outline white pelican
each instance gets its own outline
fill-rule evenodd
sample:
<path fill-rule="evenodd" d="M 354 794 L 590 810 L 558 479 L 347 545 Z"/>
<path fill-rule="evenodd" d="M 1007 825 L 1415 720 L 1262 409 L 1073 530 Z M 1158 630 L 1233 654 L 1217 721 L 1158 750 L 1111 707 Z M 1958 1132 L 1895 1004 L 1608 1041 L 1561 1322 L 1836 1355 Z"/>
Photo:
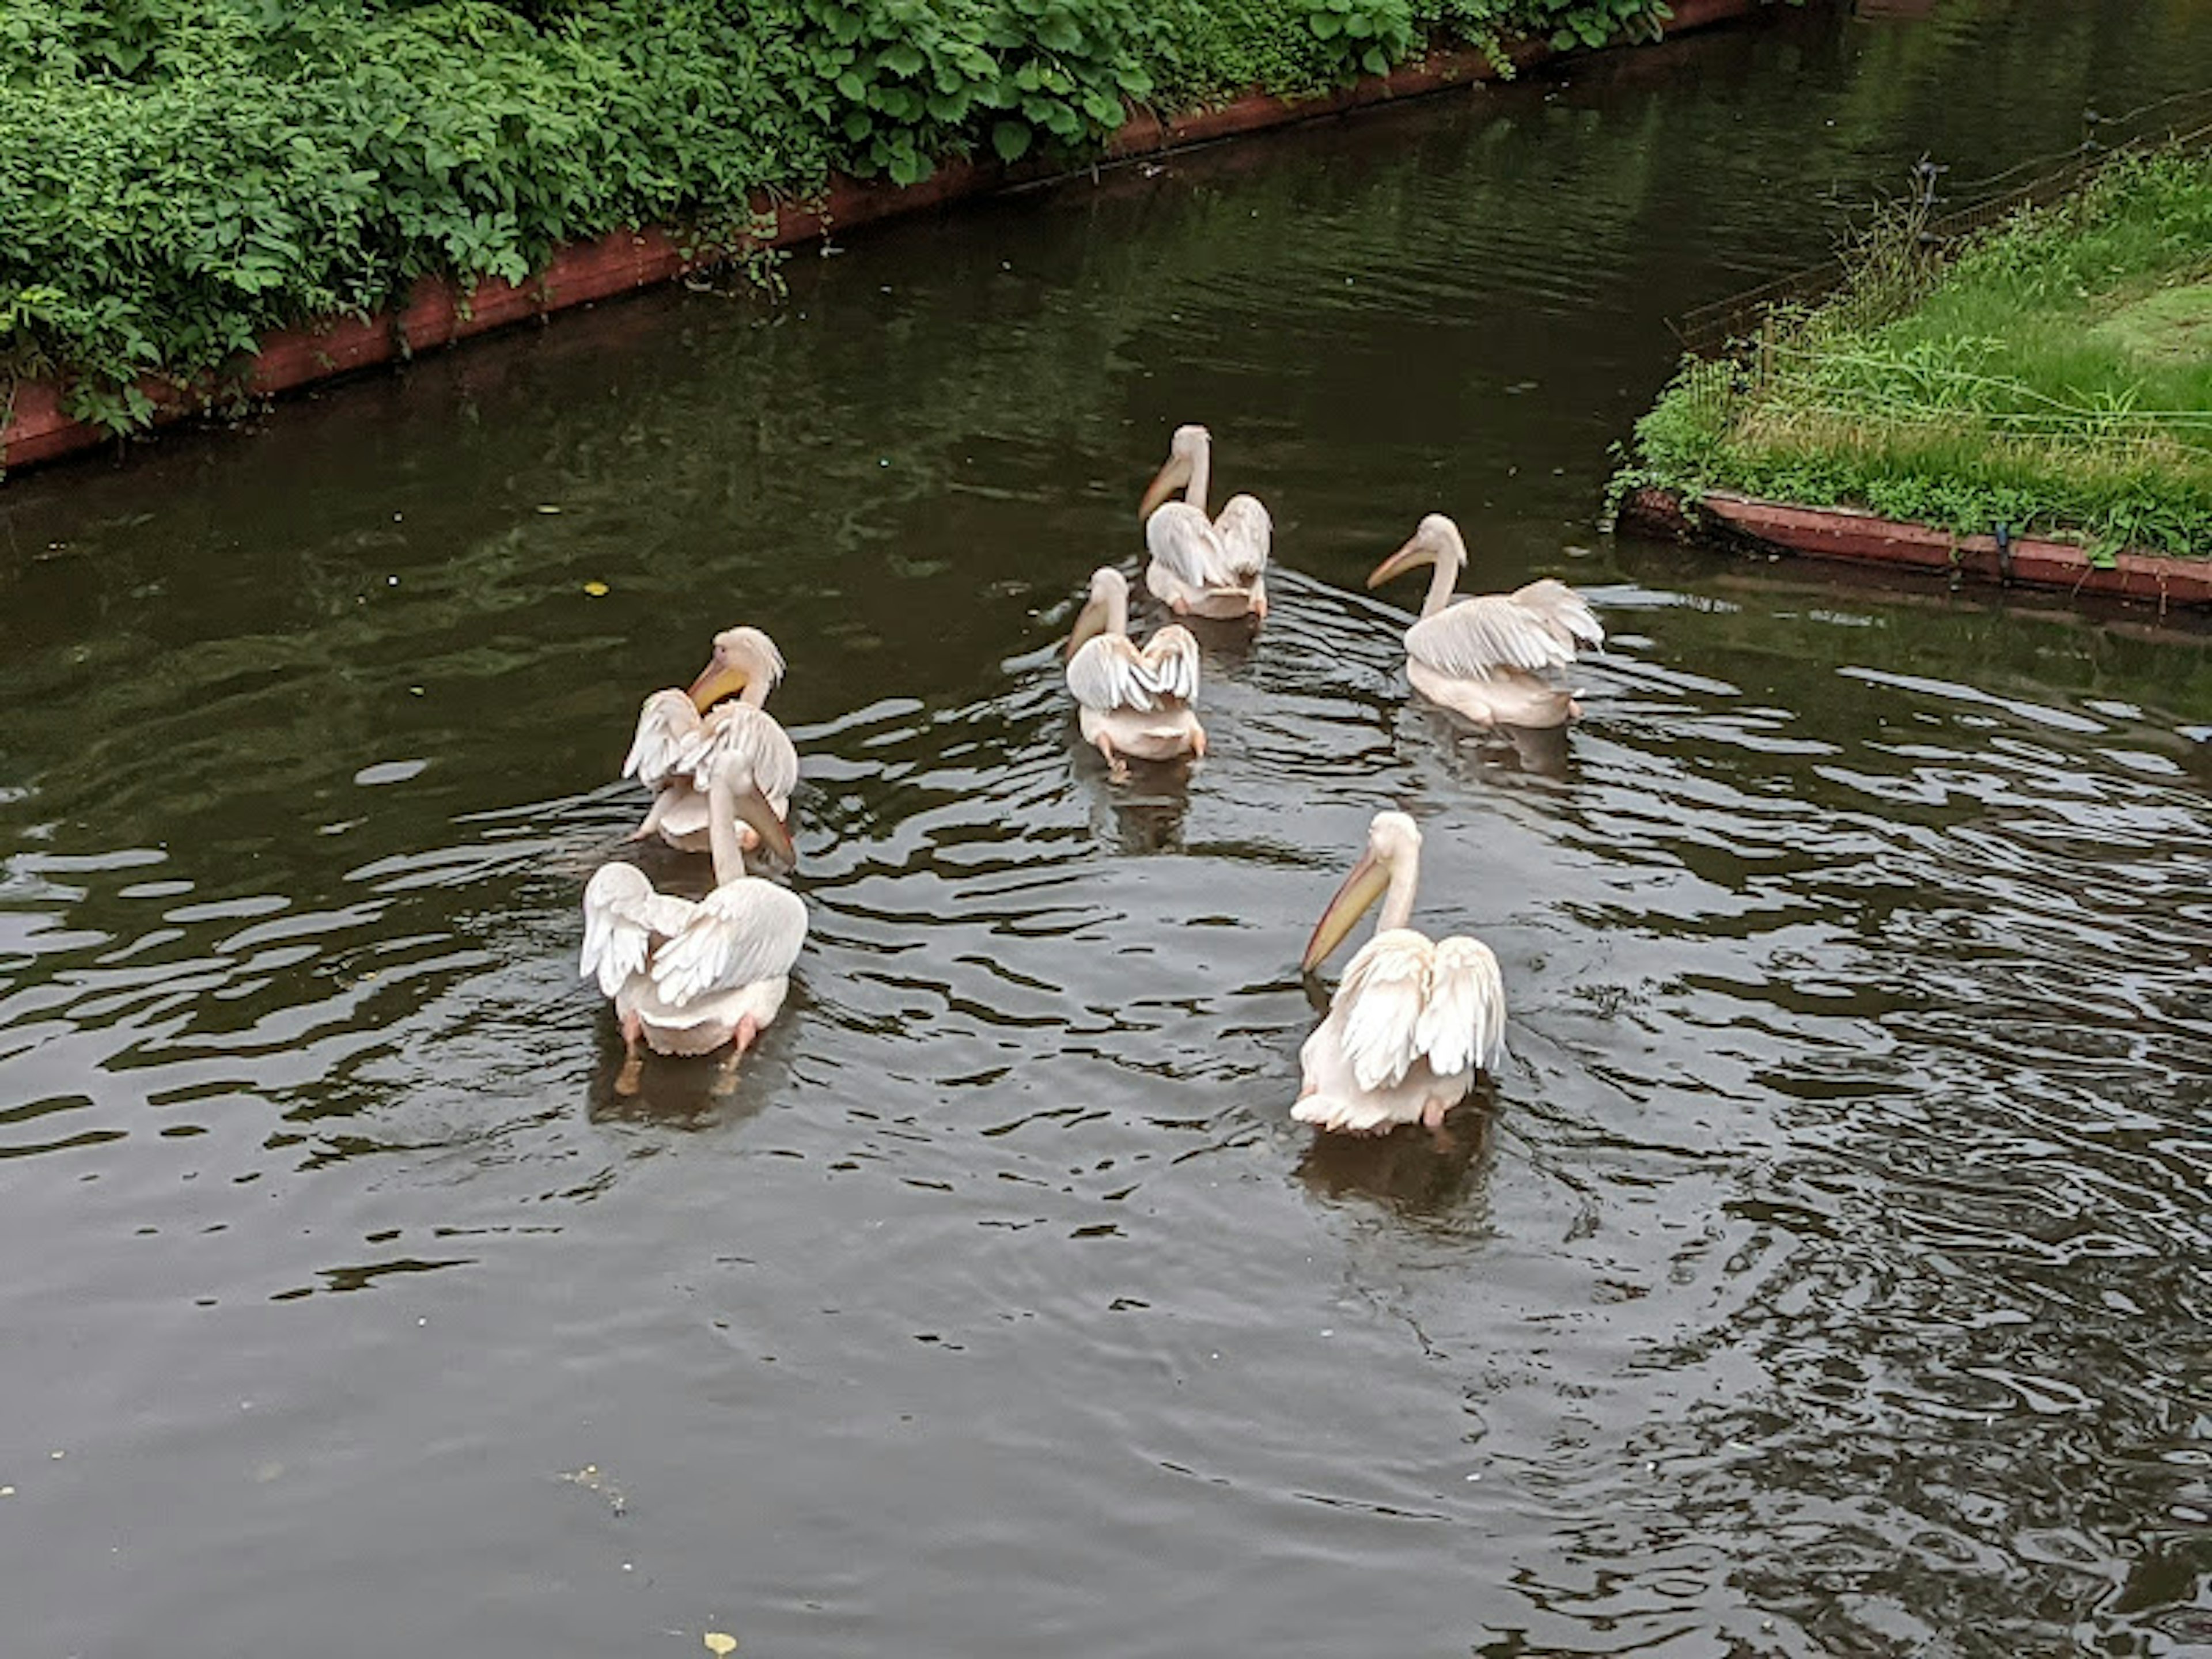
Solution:
<path fill-rule="evenodd" d="M 641 1066 L 641 1040 L 656 1054 L 701 1055 L 734 1043 L 716 1079 L 715 1092 L 727 1093 L 744 1055 L 781 1008 L 807 927 L 805 908 L 797 896 L 776 884 L 745 874 L 738 829 L 744 823 L 778 856 L 794 858 L 786 828 L 738 760 L 726 757 L 710 770 L 707 797 L 717 886 L 698 902 L 658 893 L 641 871 L 628 863 L 610 863 L 594 873 L 584 894 L 585 934 L 579 966 L 615 1003 L 628 1054 L 616 1091 L 635 1093 Z"/>
<path fill-rule="evenodd" d="M 1200 671 L 1197 642 L 1187 629 L 1172 623 L 1158 630 L 1141 651 L 1127 636 L 1128 583 L 1119 571 L 1106 566 L 1094 572 L 1085 601 L 1066 647 L 1066 679 L 1079 705 L 1079 725 L 1084 738 L 1098 748 L 1117 782 L 1129 776 L 1124 756 L 1154 762 L 1205 756 L 1206 738 L 1191 706 L 1197 696 Z"/>
<path fill-rule="evenodd" d="M 1272 537 L 1272 522 L 1265 507 L 1250 495 L 1237 495 L 1225 504 L 1218 518 L 1209 520 L 1206 511 L 1210 465 L 1210 434 L 1202 425 L 1184 425 L 1173 434 L 1170 455 L 1146 492 L 1139 510 L 1151 556 L 1146 586 L 1176 614 L 1218 620 L 1266 617 L 1264 577 Z M 1182 501 L 1168 500 L 1178 484 L 1186 489 Z"/>
<path fill-rule="evenodd" d="M 1453 936 L 1436 942 L 1408 927 L 1418 878 L 1420 836 L 1413 820 L 1402 812 L 1385 811 L 1373 818 L 1366 850 L 1324 911 L 1304 951 L 1301 971 L 1313 972 L 1336 947 L 1366 909 L 1382 899 L 1376 934 L 1352 957 L 1326 1017 L 1301 1048 L 1302 1085 L 1291 1116 L 1326 1129 L 1369 1134 L 1417 1120 L 1434 1130 L 1448 1110 L 1471 1090 L 1478 1067 L 1494 1071 L 1503 1055 L 1506 1008 L 1499 966 L 1489 948 L 1469 936 Z"/>
<path fill-rule="evenodd" d="M 1451 592 L 1468 556 L 1461 533 L 1450 518 L 1433 513 L 1422 519 L 1413 536 L 1367 578 L 1370 590 L 1425 562 L 1435 566 L 1419 619 L 1405 631 L 1409 680 L 1417 692 L 1479 723 L 1536 728 L 1560 726 L 1581 714 L 1571 692 L 1554 682 L 1555 673 L 1576 661 L 1577 645 L 1601 646 L 1604 631 L 1583 597 L 1557 579 L 1544 578 L 1509 593 L 1453 599 Z"/>
<path fill-rule="evenodd" d="M 708 851 L 710 837 L 703 779 L 724 756 L 739 759 L 780 817 L 785 815 L 799 773 L 795 746 L 763 704 L 785 671 L 784 659 L 769 637 L 759 629 L 738 626 L 716 635 L 713 658 L 687 691 L 668 688 L 646 698 L 622 775 L 636 776 L 654 793 L 653 805 L 630 838 L 643 841 L 657 833 L 671 846 L 687 852 Z M 749 824 L 739 825 L 740 841 L 748 850 L 759 845 L 757 832 Z"/>

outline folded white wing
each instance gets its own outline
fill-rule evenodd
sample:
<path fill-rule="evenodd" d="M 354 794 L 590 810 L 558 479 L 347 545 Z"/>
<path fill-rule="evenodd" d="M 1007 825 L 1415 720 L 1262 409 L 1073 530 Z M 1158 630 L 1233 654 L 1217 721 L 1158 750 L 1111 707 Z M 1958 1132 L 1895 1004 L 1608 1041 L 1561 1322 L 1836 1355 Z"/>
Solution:
<path fill-rule="evenodd" d="M 1180 624 L 1162 629 L 1141 651 L 1124 635 L 1101 635 L 1086 642 L 1066 665 L 1066 676 L 1069 689 L 1079 705 L 1103 712 L 1119 710 L 1149 712 L 1176 702 L 1189 703 L 1198 695 L 1199 657 L 1195 638 Z"/>
<path fill-rule="evenodd" d="M 650 971 L 656 993 L 663 1001 L 679 1009 L 697 999 L 787 975 L 802 947 L 808 927 L 803 901 L 787 889 L 757 878 L 745 877 L 724 884 L 696 906 L 687 924 L 653 953 Z"/>
<path fill-rule="evenodd" d="M 1184 501 L 1170 501 L 1155 510 L 1145 524 L 1146 542 L 1152 561 L 1188 588 L 1204 589 L 1242 585 L 1235 560 L 1215 525 L 1208 521 L 1200 509 Z"/>
<path fill-rule="evenodd" d="M 654 692 L 645 700 L 641 710 L 633 744 L 623 766 L 623 777 L 637 776 L 648 790 L 659 791 L 678 766 L 678 757 L 684 744 L 698 735 L 702 721 L 690 696 L 682 690 L 669 689 Z"/>
<path fill-rule="evenodd" d="M 736 757 L 750 771 L 755 786 L 781 809 L 796 787 L 799 764 L 795 747 L 778 721 L 764 710 L 739 702 L 720 703 L 699 723 L 696 730 L 678 750 L 674 769 L 688 775 L 702 790 L 710 787 L 713 770 L 726 757 Z"/>
<path fill-rule="evenodd" d="M 1336 994 L 1332 1012 L 1341 1016 L 1342 1050 L 1361 1089 L 1384 1090 L 1401 1082 L 1417 1060 L 1425 1060 L 1433 1073 L 1444 1077 L 1494 1063 L 1503 1050 L 1505 1006 L 1501 977 L 1493 954 L 1478 941 L 1461 935 L 1436 944 L 1409 928 L 1381 932 L 1355 955 Z"/>
<path fill-rule="evenodd" d="M 1414 1047 L 1427 1056 L 1431 1070 L 1443 1076 L 1476 1067 L 1494 1072 L 1504 1057 L 1507 1012 L 1502 975 L 1494 953 L 1480 941 L 1467 936 L 1451 936 L 1436 943 L 1431 959 L 1427 999 L 1414 1032 Z"/>
<path fill-rule="evenodd" d="M 629 978 L 645 969 L 656 940 L 670 937 L 685 927 L 696 907 L 686 900 L 658 893 L 641 870 L 630 864 L 617 862 L 604 865 L 588 882 L 583 898 L 585 932 L 580 962 L 580 975 L 597 979 L 603 993 L 611 998 Z"/>
<path fill-rule="evenodd" d="M 1212 525 L 1222 546 L 1226 568 L 1234 586 L 1248 586 L 1262 574 L 1269 557 L 1272 538 L 1272 520 L 1266 508 L 1255 496 L 1241 494 L 1229 499 Z"/>
<path fill-rule="evenodd" d="M 1200 668 L 1198 645 L 1189 630 L 1178 623 L 1162 628 L 1138 654 L 1152 690 L 1162 700 L 1187 704 L 1194 702 L 1198 695 Z"/>
<path fill-rule="evenodd" d="M 1545 578 L 1509 594 L 1487 595 L 1456 601 L 1436 615 L 1413 624 L 1405 634 L 1408 655 L 1444 674 L 1481 678 L 1506 669 L 1535 672 L 1566 666 L 1576 659 L 1577 644 L 1602 645 L 1605 634 L 1582 596 L 1555 579 Z"/>

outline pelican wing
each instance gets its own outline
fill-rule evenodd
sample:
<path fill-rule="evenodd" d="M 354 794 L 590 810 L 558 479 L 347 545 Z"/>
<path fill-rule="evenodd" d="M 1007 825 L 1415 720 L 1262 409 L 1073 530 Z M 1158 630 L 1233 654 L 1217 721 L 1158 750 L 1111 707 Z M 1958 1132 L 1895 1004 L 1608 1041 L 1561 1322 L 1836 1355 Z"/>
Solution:
<path fill-rule="evenodd" d="M 1263 574 L 1270 553 L 1273 522 L 1266 508 L 1256 498 L 1242 493 L 1229 499 L 1212 526 L 1222 545 L 1233 585 L 1248 587 Z"/>
<path fill-rule="evenodd" d="M 1505 670 L 1538 672 L 1565 666 L 1575 660 L 1577 644 L 1601 645 L 1604 632 L 1586 602 L 1565 584 L 1547 577 L 1509 594 L 1486 595 L 1458 601 L 1408 628 L 1404 637 L 1409 655 L 1430 668 L 1451 676 L 1481 678 Z"/>
<path fill-rule="evenodd" d="M 1494 1072 L 1503 1055 L 1506 1008 L 1502 977 L 1496 957 L 1488 946 L 1468 936 L 1452 936 L 1437 943 L 1431 957 L 1427 998 L 1413 1033 L 1414 1048 L 1426 1055 L 1432 1072 L 1446 1076 L 1478 1067 Z"/>
<path fill-rule="evenodd" d="M 808 923 L 803 902 L 787 890 L 759 878 L 744 877 L 722 884 L 697 905 L 684 927 L 653 953 L 650 971 L 656 993 L 665 1003 L 680 1008 L 700 998 L 787 975 L 804 942 Z"/>
<path fill-rule="evenodd" d="M 671 689 L 653 692 L 642 704 L 632 746 L 623 763 L 622 776 L 637 776 L 648 789 L 658 792 L 678 767 L 678 757 L 686 742 L 697 737 L 702 720 L 687 693 Z"/>
<path fill-rule="evenodd" d="M 1239 576 L 1237 563 L 1221 534 L 1200 508 L 1183 501 L 1170 501 L 1156 509 L 1145 524 L 1146 540 L 1152 560 L 1188 588 L 1202 589 L 1239 586 L 1249 580 Z"/>
<path fill-rule="evenodd" d="M 1380 932 L 1352 958 L 1334 999 L 1332 1012 L 1341 1016 L 1342 1049 L 1360 1089 L 1371 1091 L 1398 1085 L 1422 1052 L 1417 1036 L 1425 1008 L 1433 946 L 1425 936 L 1407 928 Z"/>
<path fill-rule="evenodd" d="M 1200 666 L 1198 645 L 1190 630 L 1176 623 L 1161 629 L 1137 654 L 1152 690 L 1164 702 L 1189 704 L 1196 699 L 1199 685 Z"/>
<path fill-rule="evenodd" d="M 604 994 L 612 998 L 626 981 L 646 968 L 655 936 L 681 928 L 690 907 L 684 901 L 657 893 L 646 876 L 634 865 L 612 861 L 594 872 L 583 896 L 585 931 L 580 961 L 580 975 L 596 978 Z"/>
<path fill-rule="evenodd" d="M 1125 635 L 1103 633 L 1085 642 L 1066 665 L 1066 678 L 1071 692 L 1081 706 L 1103 712 L 1127 708 L 1147 713 L 1156 707 L 1154 666 Z M 1172 633 L 1190 639 L 1187 630 L 1175 628 L 1162 630 L 1161 638 Z M 1191 674 L 1195 677 L 1195 641 L 1191 641 Z"/>
<path fill-rule="evenodd" d="M 1444 1077 L 1496 1064 L 1503 1051 L 1506 1012 L 1502 978 L 1493 953 L 1476 939 L 1459 935 L 1435 944 L 1411 929 L 1379 933 L 1351 962 L 1335 998 L 1333 1011 L 1341 1016 L 1341 1047 L 1360 1088 L 1372 1092 L 1400 1085 L 1417 1061 L 1425 1060 L 1433 1073 Z"/>
<path fill-rule="evenodd" d="M 799 775 L 799 760 L 794 745 L 778 721 L 764 710 L 740 702 L 725 702 L 711 712 L 678 752 L 677 769 L 690 775 L 701 789 L 709 788 L 714 769 L 726 757 L 734 757 L 744 764 L 758 790 L 781 808 L 795 789 Z"/>

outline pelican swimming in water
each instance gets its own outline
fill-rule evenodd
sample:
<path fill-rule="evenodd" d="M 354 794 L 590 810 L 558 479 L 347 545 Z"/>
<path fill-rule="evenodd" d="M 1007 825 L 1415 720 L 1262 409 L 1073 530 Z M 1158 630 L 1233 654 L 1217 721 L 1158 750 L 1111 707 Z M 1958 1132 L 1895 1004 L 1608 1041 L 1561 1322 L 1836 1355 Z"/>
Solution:
<path fill-rule="evenodd" d="M 785 671 L 784 659 L 769 637 L 759 629 L 738 626 L 716 635 L 711 661 L 687 690 L 663 690 L 646 698 L 622 775 L 636 777 L 654 793 L 653 805 L 630 839 L 645 840 L 657 834 L 671 846 L 689 853 L 710 850 L 708 802 L 702 779 L 726 756 L 740 761 L 780 817 L 787 814 L 799 769 L 795 746 L 763 704 Z M 759 845 L 757 832 L 749 824 L 740 824 L 740 842 L 749 850 Z"/>
<path fill-rule="evenodd" d="M 1544 578 L 1509 593 L 1453 599 L 1453 588 L 1468 556 L 1461 533 L 1450 518 L 1432 513 L 1423 519 L 1413 537 L 1367 578 L 1370 590 L 1425 562 L 1435 566 L 1419 619 L 1405 631 L 1409 681 L 1421 695 L 1480 724 L 1536 728 L 1560 726 L 1580 714 L 1580 708 L 1554 677 L 1576 660 L 1577 645 L 1601 646 L 1605 633 L 1588 605 L 1573 589 L 1555 579 Z"/>
<path fill-rule="evenodd" d="M 1140 651 L 1127 635 L 1128 581 L 1119 571 L 1107 566 L 1096 571 L 1066 648 L 1066 679 L 1078 705 L 1082 737 L 1100 750 L 1115 781 L 1127 779 L 1127 756 L 1147 761 L 1170 761 L 1187 755 L 1203 757 L 1206 737 L 1192 708 L 1197 696 L 1200 673 L 1197 642 L 1187 629 L 1174 623 L 1161 629 Z"/>
<path fill-rule="evenodd" d="M 1327 1015 L 1301 1049 L 1302 1085 L 1292 1117 L 1331 1130 L 1371 1134 L 1413 1121 L 1437 1128 L 1446 1112 L 1472 1089 L 1477 1068 L 1494 1071 L 1503 1056 L 1506 1006 L 1499 966 L 1489 948 L 1470 936 L 1452 936 L 1436 942 L 1409 927 L 1418 878 L 1421 835 L 1411 817 L 1388 810 L 1372 819 L 1366 851 L 1327 907 L 1304 951 L 1301 971 L 1312 973 L 1340 943 L 1365 910 L 1382 900 L 1376 933 L 1352 958 Z"/>
<path fill-rule="evenodd" d="M 1146 492 L 1139 511 L 1151 557 L 1146 574 L 1147 586 L 1177 615 L 1218 620 L 1266 617 L 1265 577 L 1273 525 L 1264 505 L 1249 495 L 1233 495 L 1217 519 L 1209 520 L 1206 510 L 1210 467 L 1210 434 L 1202 425 L 1184 425 L 1173 434 L 1170 455 Z M 1185 489 L 1182 501 L 1168 499 L 1179 485 Z"/>
<path fill-rule="evenodd" d="M 716 1077 L 715 1093 L 727 1093 L 744 1055 L 783 1005 L 791 969 L 807 933 L 803 901 L 787 889 L 745 872 L 739 826 L 752 828 L 759 842 L 783 859 L 796 859 L 785 826 L 739 759 L 725 756 L 709 770 L 706 796 L 717 886 L 697 902 L 657 892 L 643 872 L 628 863 L 609 863 L 594 873 L 584 894 L 585 933 L 579 969 L 614 1001 L 627 1052 L 616 1092 L 635 1093 L 642 1066 L 641 1042 L 659 1054 L 698 1055 L 734 1044 Z"/>

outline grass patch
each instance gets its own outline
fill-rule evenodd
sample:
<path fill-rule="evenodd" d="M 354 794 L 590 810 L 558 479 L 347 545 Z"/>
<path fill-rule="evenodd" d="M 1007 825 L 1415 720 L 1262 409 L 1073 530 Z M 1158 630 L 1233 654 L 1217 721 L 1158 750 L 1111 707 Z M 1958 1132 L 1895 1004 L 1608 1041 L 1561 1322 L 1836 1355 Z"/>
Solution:
<path fill-rule="evenodd" d="M 2171 155 L 2121 158 L 2059 204 L 2017 215 L 1945 258 L 1924 251 L 1908 217 L 1881 225 L 1850 252 L 1846 283 L 1823 305 L 1776 311 L 1729 361 L 1688 362 L 1642 422 L 1614 491 L 1655 484 L 1692 496 L 1720 489 L 1811 506 L 1856 506 L 1968 534 L 1995 526 L 2081 541 L 2100 556 L 2127 544 L 2185 556 L 2212 555 L 2212 158 Z"/>

